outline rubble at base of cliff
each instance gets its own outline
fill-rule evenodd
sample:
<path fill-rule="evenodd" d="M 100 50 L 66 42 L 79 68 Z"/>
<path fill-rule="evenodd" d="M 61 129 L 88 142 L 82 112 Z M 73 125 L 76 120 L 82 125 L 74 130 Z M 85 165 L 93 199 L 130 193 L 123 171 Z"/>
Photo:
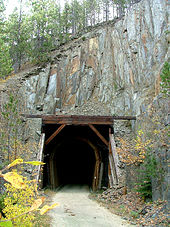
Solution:
<path fill-rule="evenodd" d="M 104 191 L 101 193 L 96 193 L 98 194 L 92 193 L 89 197 L 96 200 L 107 208 L 112 212 L 122 216 L 125 219 L 129 221 L 133 224 L 139 226 L 150 226 L 150 227 L 154 226 L 158 227 L 169 226 L 170 222 L 168 222 L 169 218 L 168 214 L 167 201 L 163 201 L 159 200 L 152 202 L 150 201 L 146 202 L 141 198 L 137 192 L 128 192 L 127 194 L 127 190 L 126 187 L 122 186 L 114 186 Z"/>

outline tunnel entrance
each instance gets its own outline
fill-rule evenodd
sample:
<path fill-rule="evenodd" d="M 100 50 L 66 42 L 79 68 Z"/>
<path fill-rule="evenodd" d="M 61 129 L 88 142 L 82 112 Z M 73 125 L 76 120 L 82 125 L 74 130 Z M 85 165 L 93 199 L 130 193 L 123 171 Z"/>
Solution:
<path fill-rule="evenodd" d="M 90 127 L 85 125 L 68 125 L 60 131 L 55 138 L 45 145 L 44 152 L 44 162 L 47 164 L 44 166 L 43 177 L 43 187 L 49 186 L 52 188 L 57 188 L 60 186 L 67 184 L 85 184 L 94 190 L 102 186 L 108 186 L 108 148 Z M 45 124 L 43 127 L 43 131 L 45 132 L 47 140 L 57 130 L 61 127 L 61 125 Z M 99 130 L 105 135 L 108 130 L 108 126 L 102 125 L 104 126 L 96 125 L 95 128 Z"/>
<path fill-rule="evenodd" d="M 100 189 L 103 186 L 112 186 L 119 183 L 119 159 L 116 150 L 116 146 L 114 138 L 114 132 L 113 128 L 114 120 L 136 120 L 136 117 L 132 116 L 95 116 L 73 115 L 30 115 L 24 114 L 22 115 L 28 118 L 42 118 L 42 133 L 40 139 L 40 149 L 37 158 L 38 161 L 44 161 L 46 164 L 42 175 L 39 165 L 37 169 L 36 180 L 42 179 L 43 187 L 49 186 L 52 188 L 56 188 L 61 185 L 69 183 L 73 184 L 75 183 L 88 184 L 94 190 Z"/>

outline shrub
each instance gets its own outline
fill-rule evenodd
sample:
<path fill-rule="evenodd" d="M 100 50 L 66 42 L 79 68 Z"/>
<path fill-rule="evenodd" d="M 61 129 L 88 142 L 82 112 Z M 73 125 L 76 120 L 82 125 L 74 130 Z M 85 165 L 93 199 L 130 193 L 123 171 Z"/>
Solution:
<path fill-rule="evenodd" d="M 162 72 L 160 76 L 161 76 L 161 92 L 165 94 L 165 96 L 170 94 L 170 63 L 166 62 L 165 63 L 163 67 Z"/>
<path fill-rule="evenodd" d="M 2 214 L 0 211 L 0 226 L 14 226 L 28 226 L 32 226 L 32 221 L 34 218 L 34 214 L 33 212 L 39 209 L 39 208 L 42 204 L 44 200 L 44 197 L 40 198 L 38 196 L 37 188 L 37 184 L 36 180 L 30 181 L 29 181 L 21 175 L 18 174 L 16 169 L 10 172 L 6 171 L 17 165 L 26 164 L 36 165 L 40 165 L 44 164 L 44 163 L 37 161 L 32 161 L 24 162 L 23 159 L 17 159 L 0 171 L 0 177 L 3 177 L 8 183 L 5 184 L 6 188 L 6 193 L 5 197 L 2 198 L 2 212 L 4 213 L 5 217 L 2 218 Z M 48 210 L 52 209 L 57 206 L 59 205 L 57 203 L 50 206 L 46 205 L 40 209 L 40 214 L 42 215 L 48 211 Z"/>
<path fill-rule="evenodd" d="M 33 182 L 27 181 L 26 178 L 24 182 L 26 186 L 24 189 L 18 189 L 13 186 L 10 184 L 9 183 L 5 184 L 7 194 L 5 198 L 4 199 L 4 206 L 3 213 L 5 214 L 5 218 L 8 219 L 10 219 L 16 217 L 18 217 L 13 220 L 13 224 L 17 226 L 30 226 L 32 221 L 34 218 L 34 214 L 32 213 L 27 213 L 24 215 L 20 215 L 22 214 L 29 211 L 31 206 L 34 202 L 35 198 L 36 198 L 35 187 L 32 183 Z"/>
<path fill-rule="evenodd" d="M 152 153 L 148 151 L 145 155 L 145 157 L 144 161 L 141 165 L 139 170 L 138 171 L 138 181 L 139 182 L 135 183 L 136 187 L 135 191 L 139 192 L 141 196 L 142 196 L 144 200 L 148 199 L 152 199 L 152 178 L 156 177 L 157 173 L 157 165 L 158 165 L 156 160 L 153 154 L 150 154 Z"/>

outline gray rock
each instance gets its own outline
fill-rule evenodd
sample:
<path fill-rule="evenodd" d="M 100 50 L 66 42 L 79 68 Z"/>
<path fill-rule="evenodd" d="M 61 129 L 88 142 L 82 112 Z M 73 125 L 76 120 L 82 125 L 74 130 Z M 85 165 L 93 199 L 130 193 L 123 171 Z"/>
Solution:
<path fill-rule="evenodd" d="M 39 78 L 37 86 L 36 94 L 35 99 L 35 105 L 39 105 L 40 103 L 40 106 L 43 101 L 47 90 L 47 88 L 48 82 L 50 70 L 50 64 L 46 67 L 48 68 L 45 68 L 43 72 L 40 72 Z"/>

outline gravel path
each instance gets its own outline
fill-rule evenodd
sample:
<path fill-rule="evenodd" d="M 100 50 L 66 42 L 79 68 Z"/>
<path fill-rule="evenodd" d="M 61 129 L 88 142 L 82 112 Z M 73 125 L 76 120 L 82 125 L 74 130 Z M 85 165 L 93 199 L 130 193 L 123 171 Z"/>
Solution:
<path fill-rule="evenodd" d="M 93 201 L 88 198 L 89 190 L 87 186 L 78 186 L 68 185 L 59 190 L 53 198 L 53 203 L 60 202 L 60 206 L 50 211 L 51 221 L 51 226 L 54 227 L 118 227 L 122 226 L 126 227 L 130 227 L 130 225 L 120 217 L 111 213 L 105 208 L 100 206 L 97 202 Z"/>

